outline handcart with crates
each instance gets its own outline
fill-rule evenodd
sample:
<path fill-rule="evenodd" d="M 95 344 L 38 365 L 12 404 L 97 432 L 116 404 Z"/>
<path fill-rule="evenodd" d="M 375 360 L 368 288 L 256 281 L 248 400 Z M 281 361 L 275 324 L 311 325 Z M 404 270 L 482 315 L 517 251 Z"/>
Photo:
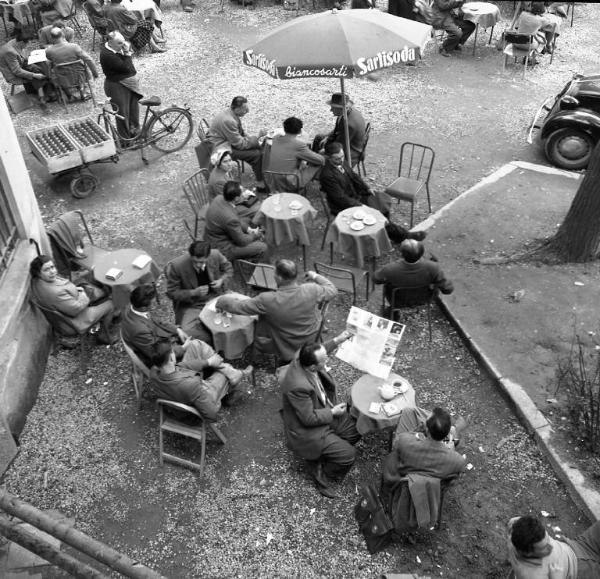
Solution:
<path fill-rule="evenodd" d="M 72 195 L 77 198 L 85 198 L 94 191 L 98 183 L 98 179 L 91 171 L 89 167 L 92 163 L 115 162 L 119 159 L 115 142 L 112 136 L 91 117 L 85 117 L 80 119 L 72 120 L 49 127 L 28 132 L 27 137 L 33 154 L 41 163 L 45 165 L 49 173 L 56 176 L 71 173 L 77 173 L 72 177 L 70 188 Z"/>

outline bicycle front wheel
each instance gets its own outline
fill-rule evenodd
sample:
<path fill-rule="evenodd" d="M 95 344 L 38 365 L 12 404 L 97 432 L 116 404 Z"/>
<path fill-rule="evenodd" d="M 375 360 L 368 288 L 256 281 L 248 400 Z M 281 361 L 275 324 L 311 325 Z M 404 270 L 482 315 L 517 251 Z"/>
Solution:
<path fill-rule="evenodd" d="M 157 113 L 150 123 L 147 134 L 151 146 L 160 151 L 166 153 L 174 152 L 184 147 L 191 137 L 193 128 L 191 114 L 187 110 L 177 107 L 171 107 Z"/>

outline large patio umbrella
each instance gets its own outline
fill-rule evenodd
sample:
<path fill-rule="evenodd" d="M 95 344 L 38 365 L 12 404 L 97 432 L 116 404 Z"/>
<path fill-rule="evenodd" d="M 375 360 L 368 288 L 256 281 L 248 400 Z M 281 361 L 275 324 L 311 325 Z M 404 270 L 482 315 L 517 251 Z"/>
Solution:
<path fill-rule="evenodd" d="M 318 77 L 340 78 L 341 90 L 345 100 L 344 78 L 363 76 L 380 69 L 418 60 L 431 36 L 431 26 L 405 19 L 375 9 L 333 10 L 297 18 L 275 29 L 254 45 L 243 52 L 243 60 L 246 65 L 255 67 L 278 79 L 302 79 Z M 350 160 L 350 152 L 346 109 L 343 108 L 346 156 Z"/>

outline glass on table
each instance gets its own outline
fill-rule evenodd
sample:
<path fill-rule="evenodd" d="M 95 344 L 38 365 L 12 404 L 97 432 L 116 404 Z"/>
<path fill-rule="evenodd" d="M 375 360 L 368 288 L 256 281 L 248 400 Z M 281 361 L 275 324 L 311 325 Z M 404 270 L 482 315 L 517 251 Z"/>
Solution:
<path fill-rule="evenodd" d="M 220 311 L 216 311 L 214 318 L 214 321 L 215 325 L 221 325 L 223 321 L 222 313 Z"/>

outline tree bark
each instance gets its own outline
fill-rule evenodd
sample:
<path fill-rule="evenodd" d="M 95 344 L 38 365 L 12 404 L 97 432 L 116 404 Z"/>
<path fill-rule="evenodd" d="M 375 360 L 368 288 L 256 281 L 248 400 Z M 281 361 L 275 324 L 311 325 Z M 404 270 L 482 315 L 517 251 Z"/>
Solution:
<path fill-rule="evenodd" d="M 574 198 L 567 214 L 557 233 L 548 243 L 546 248 L 569 262 L 581 262 L 590 261 L 599 257 L 600 247 L 600 140 L 596 145 L 591 157 L 587 170 Z"/>

